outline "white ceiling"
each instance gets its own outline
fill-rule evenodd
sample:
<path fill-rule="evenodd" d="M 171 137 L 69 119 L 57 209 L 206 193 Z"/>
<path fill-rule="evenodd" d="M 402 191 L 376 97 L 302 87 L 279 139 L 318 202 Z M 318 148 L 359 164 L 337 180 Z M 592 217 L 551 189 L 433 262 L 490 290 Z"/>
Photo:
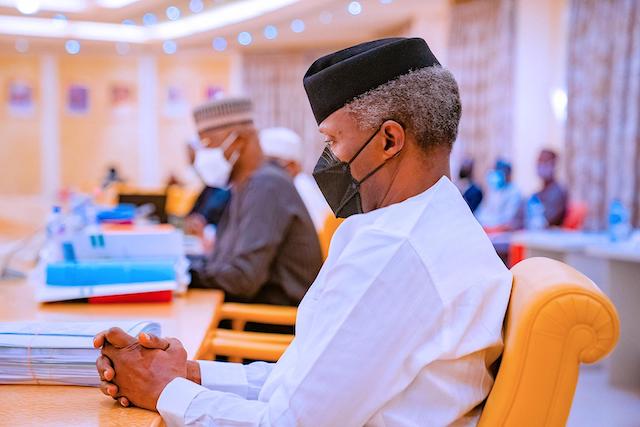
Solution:
<path fill-rule="evenodd" d="M 417 8 L 432 0 L 358 0 L 361 12 L 355 15 L 349 13 L 350 0 L 201 0 L 203 10 L 193 14 L 189 6 L 198 6 L 198 0 L 0 0 L 0 45 L 27 39 L 30 47 L 63 47 L 67 39 L 79 40 L 82 44 L 96 50 L 112 50 L 115 42 L 127 42 L 136 50 L 160 50 L 164 41 L 176 42 L 179 49 L 210 49 L 214 38 L 222 37 L 227 41 L 228 49 L 274 50 L 330 46 L 361 40 L 393 32 L 407 24 Z M 41 6 L 36 13 L 25 15 L 16 8 L 16 1 L 35 2 Z M 239 44 L 237 35 L 244 30 L 252 35 L 252 43 L 246 47 Z M 180 9 L 180 18 L 171 22 L 167 17 L 167 9 L 170 5 Z M 291 29 L 291 22 L 296 19 L 304 21 L 304 31 L 296 33 Z M 143 25 L 143 16 L 149 13 L 156 15 L 157 23 L 153 25 Z M 271 33 L 277 33 L 276 39 L 268 39 L 265 34 L 266 26 L 272 26 Z M 66 21 L 53 18 L 60 13 L 64 14 Z M 124 20 L 132 20 L 135 25 L 123 25 Z M 351 5 L 352 12 L 358 12 L 358 5 Z"/>

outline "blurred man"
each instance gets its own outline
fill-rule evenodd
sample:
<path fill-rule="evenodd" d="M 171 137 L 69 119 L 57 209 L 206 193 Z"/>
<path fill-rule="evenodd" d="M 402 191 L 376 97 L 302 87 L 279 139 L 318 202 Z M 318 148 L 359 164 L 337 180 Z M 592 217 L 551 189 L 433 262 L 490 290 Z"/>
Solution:
<path fill-rule="evenodd" d="M 318 239 L 312 222 L 301 199 L 287 174 L 275 166 L 265 163 L 252 118 L 252 105 L 248 99 L 235 98 L 213 101 L 194 110 L 195 121 L 203 147 L 196 151 L 195 166 L 206 185 L 213 188 L 231 187 L 230 202 L 223 213 L 217 228 L 215 246 L 211 255 L 193 262 L 191 271 L 193 287 L 224 289 L 226 300 L 283 305 L 297 305 L 316 276 L 322 263 Z"/>
<path fill-rule="evenodd" d="M 458 186 L 464 198 L 472 212 L 475 212 L 482 201 L 483 197 L 483 193 L 480 187 L 475 182 L 473 179 L 473 173 L 474 163 L 472 159 L 466 157 L 463 161 L 459 171 L 459 179 Z"/>
<path fill-rule="evenodd" d="M 481 225 L 490 231 L 507 231 L 521 228 L 518 214 L 522 204 L 522 197 L 520 191 L 512 182 L 512 169 L 511 164 L 503 160 L 497 160 L 495 166 L 496 167 L 487 174 L 488 193 L 484 199 L 477 212 L 477 218 Z"/>
<path fill-rule="evenodd" d="M 230 198 L 230 190 L 226 188 L 216 188 L 205 185 L 196 200 L 190 212 L 185 219 L 184 229 L 187 234 L 192 234 L 201 237 L 203 236 L 205 227 L 209 224 L 217 226 L 227 205 Z M 188 157 L 190 164 L 194 169 L 199 180 L 203 181 L 194 166 L 195 165 L 196 151 L 201 148 L 199 144 L 191 143 L 187 145 Z"/>
<path fill-rule="evenodd" d="M 259 136 L 262 149 L 268 161 L 278 165 L 289 173 L 293 180 L 295 186 L 310 214 L 317 232 L 321 230 L 327 217 L 332 212 L 312 176 L 302 171 L 303 153 L 302 141 L 295 132 L 286 128 L 276 127 L 261 130 Z"/>
<path fill-rule="evenodd" d="M 327 144 L 313 174 L 335 215 L 346 219 L 335 233 L 326 263 L 299 308 L 294 341 L 276 364 L 261 363 L 246 365 L 188 361 L 178 340 L 141 337 L 141 342 L 116 329 L 96 337 L 95 346 L 105 346 L 97 363 L 105 392 L 149 409 L 158 409 L 168 426 L 303 426 L 326 427 L 475 425 L 493 383 L 491 366 L 502 352 L 502 323 L 510 293 L 512 277 L 498 257 L 449 176 L 449 159 L 461 113 L 458 87 L 452 75 L 441 67 L 423 39 L 393 38 L 364 43 L 317 59 L 306 73 L 304 84 L 315 116 Z"/>
<path fill-rule="evenodd" d="M 556 171 L 557 155 L 553 150 L 545 149 L 540 152 L 537 163 L 537 173 L 543 184 L 542 189 L 534 195 L 540 202 L 544 208 L 544 215 L 548 226 L 558 226 L 562 225 L 567 210 L 568 196 L 567 190 L 559 184 L 556 179 Z"/>

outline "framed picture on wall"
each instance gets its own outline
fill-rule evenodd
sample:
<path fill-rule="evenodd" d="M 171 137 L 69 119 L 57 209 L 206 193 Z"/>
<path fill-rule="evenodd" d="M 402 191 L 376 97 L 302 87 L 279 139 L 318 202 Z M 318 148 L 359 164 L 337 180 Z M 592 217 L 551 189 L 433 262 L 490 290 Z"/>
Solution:
<path fill-rule="evenodd" d="M 185 98 L 183 91 L 177 86 L 170 85 L 166 89 L 165 99 L 164 112 L 167 117 L 181 117 L 189 115 L 190 111 L 188 103 Z"/>
<path fill-rule="evenodd" d="M 70 114 L 79 115 L 87 114 L 89 110 L 89 88 L 86 86 L 78 84 L 73 84 L 68 87 L 67 98 L 67 110 Z"/>
<path fill-rule="evenodd" d="M 121 116 L 129 115 L 135 111 L 135 101 L 134 90 L 126 84 L 122 83 L 115 83 L 111 85 L 109 97 L 111 110 L 114 115 Z"/>
<path fill-rule="evenodd" d="M 209 101 L 219 99 L 223 97 L 224 95 L 224 90 L 221 86 L 213 85 L 208 85 L 205 89 L 205 93 L 204 101 Z"/>
<path fill-rule="evenodd" d="M 29 116 L 33 114 L 35 110 L 33 95 L 33 87 L 27 82 L 18 80 L 9 81 L 8 90 L 8 97 L 7 102 L 9 113 L 15 116 Z"/>

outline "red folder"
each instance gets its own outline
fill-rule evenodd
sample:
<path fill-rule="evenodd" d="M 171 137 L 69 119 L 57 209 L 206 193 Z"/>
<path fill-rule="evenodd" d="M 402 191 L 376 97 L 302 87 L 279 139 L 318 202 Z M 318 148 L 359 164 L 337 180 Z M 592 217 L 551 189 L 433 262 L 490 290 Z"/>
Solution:
<path fill-rule="evenodd" d="M 172 301 L 173 292 L 169 289 L 164 291 L 160 291 L 143 293 L 108 296 L 90 297 L 88 300 L 89 303 L 96 304 L 119 303 L 147 303 L 168 302 Z"/>

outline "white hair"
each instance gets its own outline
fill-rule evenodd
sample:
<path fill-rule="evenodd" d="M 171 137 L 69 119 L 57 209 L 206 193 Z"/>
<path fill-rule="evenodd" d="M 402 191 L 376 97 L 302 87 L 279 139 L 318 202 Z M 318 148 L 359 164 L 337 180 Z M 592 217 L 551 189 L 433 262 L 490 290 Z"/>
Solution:
<path fill-rule="evenodd" d="M 396 120 L 414 136 L 418 144 L 426 150 L 436 146 L 445 146 L 451 148 L 457 136 L 458 125 L 461 117 L 461 103 L 457 84 L 452 74 L 447 70 L 439 66 L 434 66 L 416 70 L 371 90 L 356 98 L 345 106 L 345 110 L 354 116 L 360 128 L 364 130 L 374 129 L 379 126 L 386 120 Z"/>

